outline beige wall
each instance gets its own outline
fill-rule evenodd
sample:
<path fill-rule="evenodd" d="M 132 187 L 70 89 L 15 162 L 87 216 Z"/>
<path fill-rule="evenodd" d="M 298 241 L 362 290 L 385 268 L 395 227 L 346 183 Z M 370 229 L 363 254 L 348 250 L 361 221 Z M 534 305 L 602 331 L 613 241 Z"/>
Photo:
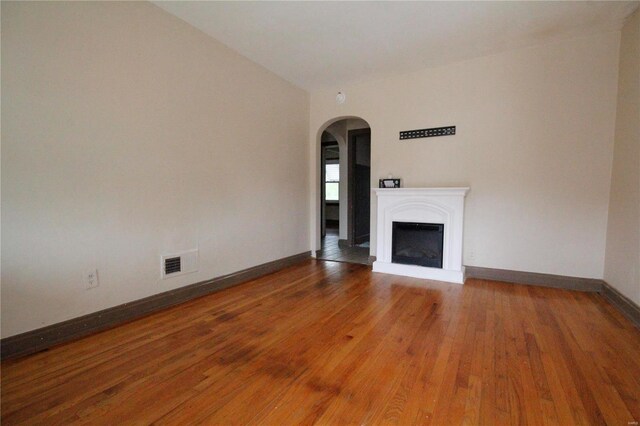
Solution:
<path fill-rule="evenodd" d="M 318 206 L 315 199 L 319 129 L 333 117 L 356 116 L 366 119 L 372 130 L 372 182 L 391 173 L 402 178 L 405 187 L 471 186 L 466 205 L 464 264 L 469 265 L 585 277 L 602 278 L 616 103 L 619 32 L 610 32 L 516 50 L 403 75 L 317 91 L 311 94 L 310 142 L 311 146 L 311 228 L 312 248 L 316 243 Z M 399 141 L 398 131 L 447 125 L 457 125 L 457 136 Z M 346 93 L 347 101 L 342 105 L 335 104 L 335 96 L 340 89 Z M 371 254 L 375 254 L 375 229 L 373 224 Z M 372 200 L 372 223 L 375 224 L 375 200 Z"/>
<path fill-rule="evenodd" d="M 2 333 L 5 337 L 308 250 L 308 95 L 148 2 L 100 2 L 18 3 L 2 2 Z M 200 272 L 160 281 L 160 255 L 198 247 L 200 255 Z M 82 272 L 97 267 L 101 287 L 86 291 Z"/>
<path fill-rule="evenodd" d="M 636 303 L 640 305 L 640 9 L 636 11 L 626 22 L 622 31 L 620 51 L 617 110 L 608 224 L 605 271 L 604 277 L 606 281 Z"/>

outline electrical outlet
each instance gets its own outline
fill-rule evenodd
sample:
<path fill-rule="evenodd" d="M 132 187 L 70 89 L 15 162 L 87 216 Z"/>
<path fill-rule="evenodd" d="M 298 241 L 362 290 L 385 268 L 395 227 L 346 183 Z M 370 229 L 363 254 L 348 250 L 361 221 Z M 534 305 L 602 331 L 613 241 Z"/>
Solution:
<path fill-rule="evenodd" d="M 469 254 L 468 256 L 468 260 L 470 261 L 474 261 L 476 256 L 475 255 L 475 251 L 473 250 L 471 250 L 467 253 Z"/>
<path fill-rule="evenodd" d="M 91 289 L 99 286 L 98 274 L 97 269 L 93 269 L 91 270 L 87 270 L 84 274 L 84 280 L 86 289 Z"/>

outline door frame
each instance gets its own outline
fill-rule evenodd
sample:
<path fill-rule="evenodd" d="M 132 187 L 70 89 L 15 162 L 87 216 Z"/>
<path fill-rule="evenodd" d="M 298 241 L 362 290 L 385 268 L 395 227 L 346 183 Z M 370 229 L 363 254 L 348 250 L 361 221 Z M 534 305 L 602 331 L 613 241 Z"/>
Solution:
<path fill-rule="evenodd" d="M 354 207 L 355 191 L 355 145 L 354 141 L 356 136 L 363 134 L 371 134 L 371 128 L 363 128 L 361 129 L 355 129 L 347 131 L 348 171 L 348 191 L 347 204 L 348 208 L 347 215 L 348 220 L 347 227 L 347 242 L 349 246 L 355 246 L 355 211 Z"/>

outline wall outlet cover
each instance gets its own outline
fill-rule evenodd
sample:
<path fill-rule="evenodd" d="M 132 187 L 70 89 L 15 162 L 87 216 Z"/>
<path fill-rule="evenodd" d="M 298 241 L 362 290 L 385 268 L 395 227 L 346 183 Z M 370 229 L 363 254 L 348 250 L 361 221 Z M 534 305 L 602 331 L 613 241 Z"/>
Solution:
<path fill-rule="evenodd" d="M 85 271 L 84 276 L 85 289 L 90 289 L 95 288 L 99 286 L 99 282 L 98 273 L 97 269 L 93 269 Z"/>

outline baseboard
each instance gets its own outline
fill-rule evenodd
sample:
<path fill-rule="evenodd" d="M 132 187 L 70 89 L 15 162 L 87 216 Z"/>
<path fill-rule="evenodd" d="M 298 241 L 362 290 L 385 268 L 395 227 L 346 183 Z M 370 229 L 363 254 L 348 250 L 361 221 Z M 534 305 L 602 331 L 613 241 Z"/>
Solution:
<path fill-rule="evenodd" d="M 62 322 L 38 329 L 2 339 L 0 343 L 0 357 L 4 359 L 31 354 L 59 344 L 71 341 L 139 318 L 160 310 L 260 277 L 300 262 L 310 257 L 311 252 L 307 251 L 302 253 L 273 261 L 240 271 L 158 294 Z"/>
<path fill-rule="evenodd" d="M 640 328 L 640 307 L 605 281 L 603 283 L 601 294 L 620 312 L 628 318 L 636 327 Z"/>
<path fill-rule="evenodd" d="M 376 256 L 371 256 L 371 254 L 368 258 L 368 262 L 370 266 L 371 265 L 376 261 Z"/>
<path fill-rule="evenodd" d="M 466 278 L 473 278 L 497 281 L 503 281 L 511 283 L 542 286 L 572 290 L 591 292 L 600 292 L 603 287 L 604 281 L 600 279 L 583 278 L 548 274 L 527 272 L 508 270 L 470 266 L 466 266 Z"/>

